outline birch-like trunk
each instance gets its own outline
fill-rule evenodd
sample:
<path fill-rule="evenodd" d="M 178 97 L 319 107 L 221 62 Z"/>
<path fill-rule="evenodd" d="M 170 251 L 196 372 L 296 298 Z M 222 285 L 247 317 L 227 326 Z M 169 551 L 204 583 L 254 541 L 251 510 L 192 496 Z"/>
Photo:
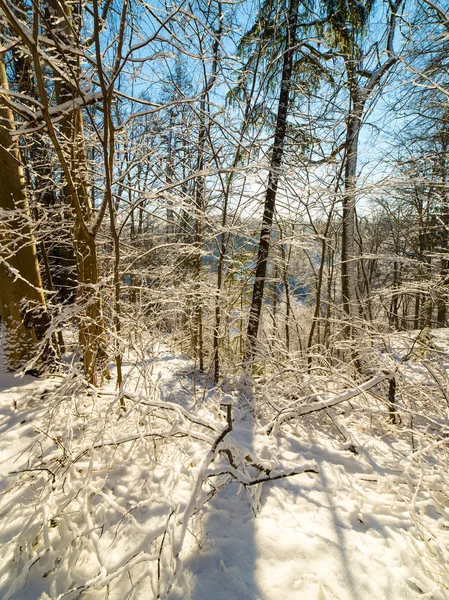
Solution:
<path fill-rule="evenodd" d="M 348 121 L 346 140 L 346 154 L 344 180 L 344 189 L 342 207 L 342 248 L 341 252 L 342 306 L 350 323 L 356 314 L 356 270 L 355 233 L 355 203 L 357 187 L 357 167 L 359 135 L 364 111 L 365 101 L 362 96 L 364 90 L 357 88 L 351 91 L 351 99 L 352 105 Z M 350 336 L 351 327 L 348 324 L 345 335 Z"/>

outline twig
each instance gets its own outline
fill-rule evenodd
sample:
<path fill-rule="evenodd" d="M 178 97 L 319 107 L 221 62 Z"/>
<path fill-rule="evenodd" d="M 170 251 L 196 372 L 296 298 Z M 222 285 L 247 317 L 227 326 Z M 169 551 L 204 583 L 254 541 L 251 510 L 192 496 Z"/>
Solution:
<path fill-rule="evenodd" d="M 249 483 L 243 484 L 245 487 L 250 486 L 256 485 L 260 483 L 277 480 L 305 473 L 309 473 L 318 474 L 319 472 L 318 470 L 310 468 L 300 471 L 296 471 L 288 473 L 285 473 L 273 476 L 266 477 L 262 477 L 258 479 L 253 480 Z"/>
<path fill-rule="evenodd" d="M 158 588 L 157 593 L 157 599 L 159 600 L 160 598 L 160 589 L 161 567 L 161 561 L 162 551 L 166 536 L 169 523 L 170 520 L 175 511 L 173 509 L 167 520 L 167 524 L 164 532 L 162 537 L 157 563 L 157 584 Z"/>
<path fill-rule="evenodd" d="M 52 478 L 53 486 L 55 485 L 56 477 L 54 473 L 49 469 L 44 467 L 38 467 L 34 468 L 25 468 L 18 471 L 11 471 L 10 474 L 22 474 L 26 472 L 43 471 L 48 472 Z"/>

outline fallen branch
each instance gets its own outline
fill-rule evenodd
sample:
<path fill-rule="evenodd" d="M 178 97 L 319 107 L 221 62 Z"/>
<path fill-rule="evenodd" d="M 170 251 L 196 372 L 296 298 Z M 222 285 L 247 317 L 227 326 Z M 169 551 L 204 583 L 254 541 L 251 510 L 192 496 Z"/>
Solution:
<path fill-rule="evenodd" d="M 233 427 L 232 422 L 232 407 L 231 403 L 223 403 L 221 407 L 226 411 L 227 425 L 213 443 L 204 460 L 200 468 L 199 473 L 193 491 L 185 509 L 181 521 L 181 528 L 178 540 L 174 543 L 173 550 L 173 557 L 175 561 L 175 568 L 173 574 L 172 580 L 167 590 L 167 596 L 168 596 L 180 573 L 182 566 L 180 555 L 183 546 L 189 520 L 197 509 L 197 504 L 203 483 L 208 479 L 208 466 L 215 460 L 219 446 L 228 433 L 232 431 Z"/>
<path fill-rule="evenodd" d="M 278 480 L 305 473 L 310 473 L 317 474 L 320 472 L 314 467 L 307 467 L 305 469 L 272 475 L 273 476 L 262 477 L 255 479 L 250 479 L 238 470 L 233 468 L 219 469 L 208 472 L 208 478 L 223 475 L 229 475 L 246 487 L 253 486 L 261 483 Z"/>
<path fill-rule="evenodd" d="M 354 388 L 349 388 L 333 398 L 307 405 L 300 406 L 295 410 L 278 416 L 275 421 L 270 424 L 267 429 L 267 433 L 269 436 L 272 432 L 277 433 L 280 425 L 295 418 L 330 408 L 341 403 L 349 400 L 355 397 L 377 385 L 383 381 L 391 379 L 392 375 L 391 373 L 386 373 L 388 374 L 377 375 L 359 386 Z"/>

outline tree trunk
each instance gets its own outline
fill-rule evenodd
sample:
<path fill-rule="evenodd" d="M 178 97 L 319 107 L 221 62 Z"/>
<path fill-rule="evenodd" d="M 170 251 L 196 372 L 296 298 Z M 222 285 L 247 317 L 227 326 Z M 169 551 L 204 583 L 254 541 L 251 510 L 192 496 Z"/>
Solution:
<path fill-rule="evenodd" d="M 15 370 L 36 357 L 38 353 L 38 343 L 44 338 L 49 321 L 42 285 L 25 183 L 18 147 L 12 140 L 13 118 L 11 110 L 0 102 L 0 206 L 3 216 L 0 226 L 0 305 L 2 321 L 5 329 L 5 341 L 6 365 L 9 370 Z M 5 65 L 2 58 L 0 62 L 0 87 L 8 88 Z"/>
<path fill-rule="evenodd" d="M 176 151 L 176 138 L 173 134 L 172 130 L 173 124 L 173 118 L 170 114 L 169 132 L 167 134 L 167 151 L 166 174 L 166 181 L 169 186 L 174 182 L 174 155 Z M 173 201 L 167 196 L 166 202 L 167 206 L 166 210 L 167 220 L 167 242 L 169 243 L 174 241 L 175 225 L 175 214 L 173 208 Z M 168 195 L 171 193 L 169 190 Z"/>
<path fill-rule="evenodd" d="M 254 360 L 263 299 L 271 234 L 276 202 L 276 198 L 282 163 L 286 133 L 290 93 L 292 82 L 293 61 L 296 42 L 296 30 L 298 18 L 298 0 L 291 0 L 288 13 L 288 21 L 285 52 L 284 57 L 275 134 L 270 163 L 268 180 L 256 266 L 251 305 L 248 324 L 244 360 L 244 366 L 250 368 Z"/>
<path fill-rule="evenodd" d="M 48 181 L 52 173 L 53 167 L 47 146 L 40 133 L 35 133 L 31 142 L 21 149 L 21 156 L 23 163 L 28 166 L 25 170 L 26 187 L 29 191 L 33 190 L 38 204 L 46 208 L 54 206 L 57 201 L 56 189 L 49 188 Z M 12 53 L 12 59 L 14 67 L 14 78 L 18 91 L 38 100 L 38 94 L 33 75 L 33 66 L 31 57 L 15 48 Z M 44 268 L 44 284 L 47 290 L 52 293 L 50 302 L 54 306 L 56 299 L 54 281 L 54 275 L 55 271 L 52 266 L 45 242 L 41 240 L 38 245 L 41 262 Z M 62 331 L 59 327 L 53 338 L 54 345 L 59 354 L 64 354 L 65 348 Z M 67 269 L 61 271 L 59 261 L 55 264 L 60 272 L 59 277 L 65 284 L 66 290 L 70 289 L 70 276 Z M 18 12 L 27 10 L 23 0 L 17 0 L 17 6 Z M 36 222 L 39 218 L 39 212 L 36 206 L 32 210 L 32 216 Z M 74 256 L 73 251 L 69 256 L 70 261 L 74 266 Z M 67 253 L 67 243 L 64 247 L 56 247 Z M 34 191 L 33 188 L 33 180 L 30 173 L 34 174 Z"/>
<path fill-rule="evenodd" d="M 195 180 L 194 196 L 195 208 L 195 244 L 197 251 L 195 266 L 196 288 L 194 294 L 193 323 L 193 344 L 195 352 L 195 358 L 198 362 L 199 371 L 203 373 L 204 367 L 203 311 L 203 300 L 201 296 L 202 264 L 201 248 L 203 241 L 203 218 L 206 207 L 205 190 L 205 175 L 199 175 Z M 206 143 L 209 137 L 210 123 L 208 114 L 209 110 L 209 95 L 216 81 L 218 66 L 221 40 L 223 32 L 222 11 L 221 3 L 219 2 L 218 27 L 214 32 L 214 41 L 212 45 L 212 65 L 209 78 L 204 64 L 204 87 L 201 92 L 200 99 L 197 163 L 196 167 L 199 174 L 203 171 L 205 164 L 205 153 Z M 218 336 L 220 321 L 219 313 L 217 326 L 217 313 L 215 313 L 215 319 L 213 339 L 214 347 L 214 361 L 216 368 L 213 380 L 217 381 L 219 376 Z"/>
<path fill-rule="evenodd" d="M 440 173 L 441 179 L 441 219 L 442 223 L 441 234 L 441 245 L 440 252 L 444 255 L 441 259 L 440 275 L 441 281 L 438 302 L 437 322 L 439 327 L 446 327 L 449 278 L 449 261 L 448 257 L 449 249 L 449 209 L 447 189 L 447 169 L 446 165 L 448 146 L 447 132 L 443 132 L 442 136 L 441 145 Z"/>
<path fill-rule="evenodd" d="M 358 143 L 365 102 L 363 98 L 363 90 L 357 87 L 351 91 L 351 98 L 352 108 L 349 116 L 346 137 L 346 151 L 344 181 L 342 229 L 341 273 L 342 283 L 342 307 L 348 319 L 348 323 L 345 329 L 346 338 L 351 336 L 351 328 L 350 323 L 355 316 L 356 289 L 355 248 L 355 201 L 357 182 L 357 171 Z"/>
<path fill-rule="evenodd" d="M 92 207 L 88 183 L 88 169 L 84 138 L 82 109 L 76 109 L 62 118 L 59 125 L 62 138 L 60 160 L 65 163 L 63 167 L 66 180 L 64 195 L 72 208 L 74 216 L 73 231 L 73 239 L 77 268 L 78 282 L 77 299 L 80 309 L 77 319 L 80 345 L 82 349 L 85 375 L 92 385 L 98 385 L 104 376 L 108 377 L 105 332 L 102 311 L 102 302 L 99 287 L 99 267 L 95 236 L 98 229 L 92 226 Z M 50 21 L 58 18 L 57 33 L 63 41 L 75 45 L 71 7 L 56 0 L 49 0 L 49 5 L 53 11 Z M 56 78 L 55 85 L 57 103 L 61 104 L 74 98 L 73 88 Z M 79 58 L 74 59 L 72 54 L 62 58 L 66 63 L 71 74 L 75 77 L 79 72 Z"/>
<path fill-rule="evenodd" d="M 193 346 L 200 373 L 204 371 L 203 317 L 203 303 L 201 286 L 202 274 L 202 256 L 201 252 L 202 240 L 202 228 L 203 216 L 205 209 L 205 187 L 204 176 L 199 176 L 195 181 L 195 245 L 196 249 L 195 264 L 195 289 L 193 299 L 194 304 L 193 309 Z M 200 172 L 204 169 L 204 156 L 207 133 L 207 125 L 205 121 L 204 113 L 206 106 L 206 98 L 204 95 L 201 100 L 201 110 L 198 145 L 197 171 Z"/>

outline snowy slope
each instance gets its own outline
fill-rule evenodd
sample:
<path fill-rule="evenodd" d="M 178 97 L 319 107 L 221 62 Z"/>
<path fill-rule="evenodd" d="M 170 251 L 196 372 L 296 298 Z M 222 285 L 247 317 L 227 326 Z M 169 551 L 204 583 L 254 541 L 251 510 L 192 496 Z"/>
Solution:
<path fill-rule="evenodd" d="M 226 391 L 234 397 L 233 430 L 225 436 L 211 458 L 211 447 L 228 425 L 219 404 L 224 398 L 220 390 L 205 388 L 202 378 L 194 377 L 191 361 L 162 352 L 128 365 L 124 414 L 112 385 L 99 392 L 81 390 L 76 378 L 21 379 L 3 373 L 0 384 L 0 467 L 1 471 L 0 532 L 2 559 L 0 569 L 0 597 L 26 600 L 57 598 L 158 598 L 206 600 L 283 599 L 329 600 L 449 598 L 449 483 L 446 438 L 419 438 L 411 448 L 410 433 L 404 426 L 380 430 L 385 411 L 369 415 L 362 404 L 334 417 L 351 433 L 352 446 L 347 444 L 325 415 L 284 425 L 276 436 L 266 434 L 266 420 L 253 417 L 242 387 Z M 318 473 L 302 473 L 252 486 L 235 482 L 299 471 L 308 467 Z M 239 464 L 230 465 L 227 449 Z"/>
<path fill-rule="evenodd" d="M 237 495 L 236 484 L 232 485 L 213 500 L 204 517 L 201 549 L 193 547 L 187 566 L 195 576 L 194 599 L 203 600 L 210 598 L 256 598 L 273 600 L 279 598 L 354 599 L 371 598 L 400 599 L 425 597 L 449 598 L 444 582 L 448 581 L 448 570 L 443 561 L 449 559 L 449 511 L 442 515 L 433 508 L 431 500 L 424 494 L 414 511 L 410 509 L 414 497 L 408 486 L 411 481 L 401 472 L 395 473 L 385 465 L 334 448 L 324 437 L 312 435 L 308 441 L 300 441 L 290 433 L 280 439 L 279 450 L 285 468 L 293 467 L 303 460 L 315 460 L 319 468 L 319 475 L 306 474 L 270 483 L 264 483 L 260 498 L 260 511 L 255 519 L 245 494 Z M 423 530 L 437 541 L 434 548 L 420 537 Z M 440 586 L 427 574 L 427 570 L 440 573 Z M 437 558 L 431 554 L 438 544 L 445 555 Z"/>

